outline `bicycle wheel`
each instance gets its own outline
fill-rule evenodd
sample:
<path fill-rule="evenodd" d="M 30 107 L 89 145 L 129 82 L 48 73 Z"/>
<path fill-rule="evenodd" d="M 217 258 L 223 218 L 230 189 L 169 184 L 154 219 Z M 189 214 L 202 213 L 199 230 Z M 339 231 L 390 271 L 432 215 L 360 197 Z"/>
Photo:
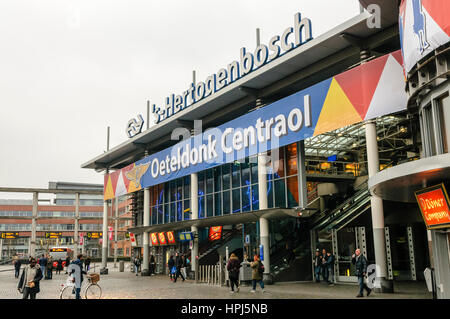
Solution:
<path fill-rule="evenodd" d="M 90 285 L 86 288 L 85 297 L 87 299 L 100 299 L 102 294 L 102 292 L 101 287 L 97 284 L 88 284 Z"/>
<path fill-rule="evenodd" d="M 75 299 L 75 290 L 74 286 L 67 286 L 65 287 L 64 287 L 60 294 L 60 299 Z"/>

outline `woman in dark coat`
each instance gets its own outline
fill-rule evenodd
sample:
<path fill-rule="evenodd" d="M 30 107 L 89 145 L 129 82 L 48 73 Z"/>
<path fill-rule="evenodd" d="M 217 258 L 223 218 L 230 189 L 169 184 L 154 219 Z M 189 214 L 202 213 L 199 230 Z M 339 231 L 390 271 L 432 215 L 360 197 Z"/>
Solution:
<path fill-rule="evenodd" d="M 237 291 L 238 293 L 239 291 L 239 281 L 238 283 L 239 277 L 239 273 L 241 265 L 237 256 L 233 253 L 232 253 L 227 264 L 227 270 L 228 270 L 231 289 L 230 293 L 234 293 L 234 285 L 236 285 Z"/>
<path fill-rule="evenodd" d="M 63 270 L 62 262 L 61 257 L 60 260 L 59 258 L 57 262 L 56 273 L 59 274 L 60 274 L 61 270 Z"/>

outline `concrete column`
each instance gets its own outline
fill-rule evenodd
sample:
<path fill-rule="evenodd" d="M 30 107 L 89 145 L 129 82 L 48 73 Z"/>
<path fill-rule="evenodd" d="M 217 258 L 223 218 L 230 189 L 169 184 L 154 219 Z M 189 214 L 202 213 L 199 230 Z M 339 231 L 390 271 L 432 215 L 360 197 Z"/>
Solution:
<path fill-rule="evenodd" d="M 102 229 L 103 234 L 102 239 L 102 267 L 100 271 L 101 274 L 108 274 L 107 262 L 108 252 L 108 200 L 104 200 L 103 215 L 103 225 Z"/>
<path fill-rule="evenodd" d="M 191 174 L 190 193 L 190 197 L 191 205 L 190 203 L 191 215 L 191 219 L 194 220 L 198 219 L 198 177 L 197 173 L 193 173 L 195 174 Z M 191 252 L 191 269 L 195 274 L 196 278 L 198 275 L 196 270 L 198 262 L 197 258 L 198 254 L 198 228 L 195 226 L 191 226 L 191 230 L 194 234 L 193 245 Z"/>
<path fill-rule="evenodd" d="M 143 232 L 143 255 L 142 268 L 141 275 L 144 276 L 148 276 L 149 274 L 149 233 L 147 232 Z M 143 215 L 144 213 L 143 222 L 143 226 L 145 227 L 150 226 L 150 188 L 145 188 L 144 191 L 144 204 Z"/>
<path fill-rule="evenodd" d="M 3 258 L 3 240 L 4 239 L 0 238 L 0 262 Z"/>
<path fill-rule="evenodd" d="M 299 207 L 304 209 L 308 206 L 307 191 L 306 171 L 305 164 L 306 158 L 305 154 L 305 150 L 304 141 L 298 141 L 297 144 L 297 158 L 298 180 L 298 185 Z"/>
<path fill-rule="evenodd" d="M 38 194 L 39 193 L 35 192 L 33 194 L 33 198 L 32 205 L 33 203 L 32 214 L 31 234 L 30 251 L 30 256 L 35 257 L 36 257 L 36 221 L 38 213 Z"/>
<path fill-rule="evenodd" d="M 435 271 L 436 293 L 438 299 L 450 299 L 450 244 L 447 233 L 439 230 L 431 230 L 433 250 L 434 267 Z"/>
<path fill-rule="evenodd" d="M 381 286 L 381 288 L 376 288 L 382 292 L 393 292 L 393 281 L 387 279 L 386 246 L 385 240 L 383 203 L 381 198 L 375 195 L 371 195 L 371 212 L 373 229 L 375 260 L 377 267 L 377 279 Z M 366 141 L 367 155 L 369 178 L 376 174 L 379 169 L 379 160 L 376 127 L 375 122 L 367 122 L 365 125 Z"/>
<path fill-rule="evenodd" d="M 119 205 L 118 197 L 116 197 L 115 200 L 115 210 L 114 229 L 114 268 L 117 268 L 116 264 L 117 260 L 117 239 L 118 217 L 118 213 L 119 209 L 118 205 Z"/>
<path fill-rule="evenodd" d="M 265 218 L 259 218 L 260 243 L 263 247 L 263 262 L 265 269 L 263 276 L 264 282 L 268 284 L 273 284 L 273 279 L 270 273 L 270 251 L 269 228 L 269 221 Z M 258 183 L 259 205 L 259 210 L 268 209 L 267 184 L 267 169 L 266 165 L 268 161 L 266 153 L 258 153 Z"/>
<path fill-rule="evenodd" d="M 77 193 L 75 195 L 75 216 L 74 235 L 74 257 L 75 259 L 78 254 L 78 250 L 79 234 L 79 213 L 80 199 L 80 195 L 81 194 Z"/>

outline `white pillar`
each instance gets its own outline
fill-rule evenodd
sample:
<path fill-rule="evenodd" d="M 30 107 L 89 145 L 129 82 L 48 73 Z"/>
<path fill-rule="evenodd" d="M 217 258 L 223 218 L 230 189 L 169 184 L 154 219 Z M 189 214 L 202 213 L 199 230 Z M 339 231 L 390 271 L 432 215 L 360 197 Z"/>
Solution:
<path fill-rule="evenodd" d="M 36 221 L 38 213 L 38 193 L 34 191 L 33 196 L 33 200 L 32 205 L 33 203 L 32 214 L 31 235 L 30 250 L 29 254 L 33 257 L 36 257 Z"/>
<path fill-rule="evenodd" d="M 387 280 L 386 246 L 385 245 L 384 217 L 383 204 L 382 199 L 375 195 L 371 195 L 371 212 L 373 229 L 375 260 L 377 267 L 377 278 L 381 286 L 381 292 L 388 292 L 392 291 L 392 281 Z M 367 122 L 365 125 L 366 140 L 367 156 L 369 179 L 379 171 L 379 160 L 377 140 L 376 126 L 374 122 Z"/>
<path fill-rule="evenodd" d="M 103 274 L 107 274 L 108 272 L 107 267 L 108 247 L 108 200 L 104 200 L 103 215 L 103 225 L 102 230 L 103 228 L 102 235 L 102 268 L 101 273 Z"/>
<path fill-rule="evenodd" d="M 265 283 L 272 284 L 272 278 L 270 272 L 270 251 L 269 228 L 269 223 L 267 219 L 262 217 L 259 219 L 260 237 L 260 243 L 263 247 L 263 262 L 265 270 L 263 275 Z M 268 208 L 267 185 L 267 169 L 266 165 L 268 161 L 266 153 L 258 153 L 258 183 L 259 205 L 259 209 L 263 210 Z"/>
<path fill-rule="evenodd" d="M 115 199 L 115 210 L 114 229 L 114 268 L 117 268 L 116 264 L 117 258 L 117 236 L 118 218 L 118 214 L 119 208 L 118 207 L 119 203 L 118 198 L 117 196 Z"/>
<path fill-rule="evenodd" d="M 78 232 L 79 228 L 79 213 L 80 199 L 80 195 L 81 194 L 77 193 L 75 195 L 75 216 L 74 235 L 74 256 L 75 258 L 78 254 L 78 248 L 79 236 Z"/>
<path fill-rule="evenodd" d="M 149 274 L 149 233 L 147 232 L 143 232 L 143 255 L 142 268 L 141 275 L 144 276 L 148 276 Z M 145 188 L 144 190 L 144 194 L 143 225 L 145 227 L 150 226 L 150 188 Z"/>
<path fill-rule="evenodd" d="M 190 199 L 191 219 L 194 220 L 198 219 L 198 177 L 197 173 L 193 173 L 195 174 L 191 174 L 190 191 Z M 195 272 L 197 268 L 198 244 L 198 228 L 195 226 L 191 226 L 191 232 L 194 232 L 193 244 L 191 252 L 191 271 Z M 196 277 L 199 274 L 195 274 Z"/>

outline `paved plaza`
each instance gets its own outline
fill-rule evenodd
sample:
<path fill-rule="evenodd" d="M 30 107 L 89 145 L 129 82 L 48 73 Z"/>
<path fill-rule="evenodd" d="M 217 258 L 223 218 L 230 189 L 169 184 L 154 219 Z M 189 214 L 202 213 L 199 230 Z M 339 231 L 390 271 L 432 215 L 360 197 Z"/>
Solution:
<path fill-rule="evenodd" d="M 256 293 L 250 293 L 251 287 L 243 286 L 239 293 L 230 294 L 228 287 L 215 286 L 201 283 L 197 284 L 191 280 L 171 282 L 167 276 L 159 275 L 148 277 L 137 276 L 126 267 L 125 272 L 120 272 L 112 264 L 108 264 L 109 275 L 102 275 L 99 283 L 103 291 L 102 298 L 109 299 L 218 299 L 226 298 L 235 299 L 355 299 L 358 287 L 353 284 L 337 284 L 333 286 L 308 282 L 280 283 L 266 286 L 266 291 L 263 295 L 258 285 Z M 395 282 L 395 294 L 384 294 L 374 293 L 369 297 L 364 299 L 431 299 L 431 294 L 427 290 L 424 282 Z M 18 280 L 14 278 L 12 266 L 0 266 L 0 299 L 18 299 L 22 296 L 17 290 Z M 38 299 L 58 299 L 61 286 L 68 276 L 62 273 L 58 275 L 54 274 L 52 280 L 41 280 L 41 291 L 38 295 Z M 95 264 L 97 273 L 99 264 Z"/>

